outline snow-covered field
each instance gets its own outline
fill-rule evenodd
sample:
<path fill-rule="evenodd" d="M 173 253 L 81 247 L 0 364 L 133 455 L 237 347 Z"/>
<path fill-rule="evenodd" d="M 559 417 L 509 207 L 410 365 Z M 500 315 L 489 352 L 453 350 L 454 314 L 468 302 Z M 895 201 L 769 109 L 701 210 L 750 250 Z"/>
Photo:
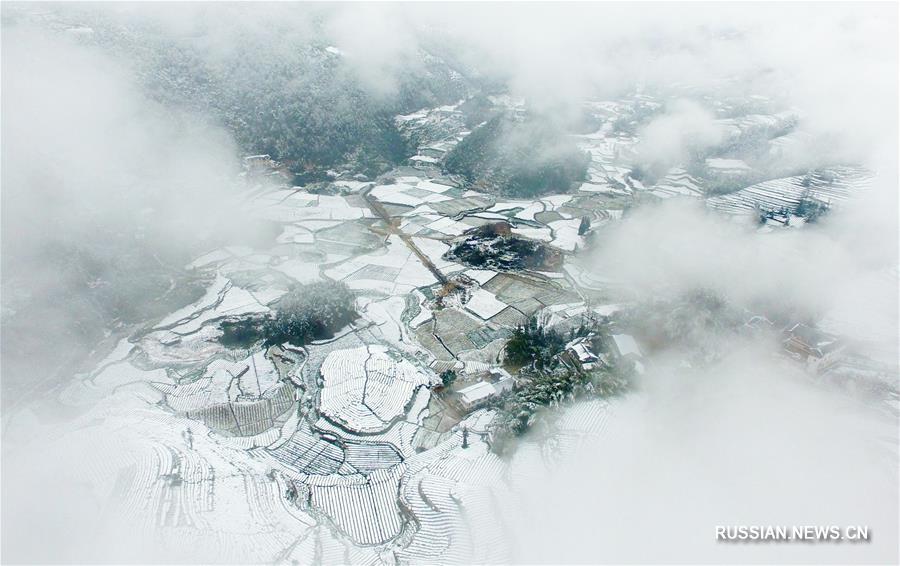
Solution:
<path fill-rule="evenodd" d="M 288 186 L 260 189 L 248 206 L 248 214 L 278 223 L 274 244 L 268 250 L 236 246 L 209 251 L 188 265 L 210 281 L 201 299 L 160 319 L 134 340 L 123 340 L 95 371 L 80 376 L 60 394 L 60 401 L 84 412 L 68 430 L 40 431 L 50 440 L 40 446 L 46 458 L 71 459 L 74 478 L 93 496 L 113 502 L 109 513 L 122 518 L 102 523 L 138 556 L 209 561 L 383 564 L 509 562 L 514 550 L 502 519 L 516 514 L 509 490 L 537 489 L 521 483 L 605 432 L 611 407 L 602 400 L 576 404 L 551 423 L 545 443 L 526 442 L 509 464 L 492 452 L 488 443 L 494 412 L 482 409 L 455 419 L 455 426 L 439 430 L 427 422 L 441 409 L 431 392 L 443 370 L 452 369 L 466 380 L 493 368 L 512 329 L 538 312 L 563 331 L 589 315 L 610 316 L 622 308 L 617 299 L 599 300 L 620 292 L 615 283 L 576 260 L 590 239 L 579 233 L 584 217 L 595 227 L 621 219 L 625 207 L 642 196 L 704 198 L 704 182 L 677 164 L 650 187 L 630 177 L 638 136 L 615 128 L 616 119 L 635 105 L 656 108 L 648 96 L 590 103 L 590 108 L 606 117 L 596 132 L 575 137 L 590 159 L 588 178 L 569 194 L 527 199 L 502 198 L 469 189 L 440 174 L 439 161 L 469 132 L 458 103 L 396 117 L 401 132 L 419 141 L 410 164 L 373 180 L 337 179 L 323 195 Z M 220 321 L 225 317 L 263 313 L 294 284 L 324 280 L 341 281 L 356 292 L 360 320 L 331 339 L 299 348 L 227 349 L 218 342 Z M 513 235 L 543 242 L 564 258 L 561 273 L 522 272 L 513 274 L 473 268 L 443 258 L 455 238 L 480 225 L 507 221 Z M 794 207 L 805 196 L 837 204 L 872 183 L 868 172 L 843 166 L 820 176 L 779 178 L 706 200 L 709 208 L 732 214 L 748 214 L 760 208 Z M 728 136 L 780 129 L 791 116 L 753 116 L 719 121 Z M 715 170 L 745 170 L 735 159 L 715 158 L 706 164 Z M 834 311 L 827 318 L 835 327 L 847 327 L 847 313 Z M 460 292 L 441 295 L 449 278 L 464 282 Z"/>
<path fill-rule="evenodd" d="M 371 346 L 365 348 L 332 351 L 321 366 L 323 385 L 320 394 L 320 411 L 325 416 L 354 432 L 365 433 L 381 432 L 398 418 L 404 416 L 404 409 L 417 387 L 430 384 L 429 376 L 421 374 L 409 361 L 392 359 L 385 347 Z"/>
<path fill-rule="evenodd" d="M 726 195 L 709 198 L 706 203 L 710 208 L 733 214 L 752 214 L 759 210 L 775 210 L 786 208 L 791 211 L 795 210 L 805 196 L 830 204 L 837 204 L 846 199 L 860 196 L 859 192 L 867 189 L 873 181 L 872 175 L 865 170 L 847 167 L 835 167 L 812 177 L 799 176 L 777 179 L 756 184 Z"/>

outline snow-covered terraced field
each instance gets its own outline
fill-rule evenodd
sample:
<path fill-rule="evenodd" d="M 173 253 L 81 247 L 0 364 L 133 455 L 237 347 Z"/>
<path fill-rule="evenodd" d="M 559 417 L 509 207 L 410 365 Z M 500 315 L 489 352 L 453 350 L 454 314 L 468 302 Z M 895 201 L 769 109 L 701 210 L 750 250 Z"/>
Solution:
<path fill-rule="evenodd" d="M 488 450 L 487 445 L 477 436 L 478 424 L 471 428 L 468 448 L 461 448 L 462 436 L 459 431 L 431 449 L 408 460 L 410 472 L 404 475 L 400 485 L 400 497 L 404 506 L 412 516 L 417 528 L 408 545 L 397 554 L 402 560 L 414 563 L 486 563 L 503 562 L 508 555 L 508 550 L 499 535 L 496 515 L 491 507 L 491 492 L 502 487 L 502 478 L 505 467 L 502 460 Z"/>
<path fill-rule="evenodd" d="M 704 190 L 700 181 L 693 177 L 681 168 L 675 168 L 669 172 L 666 176 L 660 179 L 651 187 L 646 188 L 653 194 L 661 198 L 669 198 L 679 196 L 698 198 L 704 197 Z"/>
<path fill-rule="evenodd" d="M 368 433 L 383 431 L 404 414 L 405 408 L 417 387 L 430 384 L 430 378 L 422 373 L 407 360 L 392 358 L 384 347 L 369 346 L 348 350 L 338 350 L 330 353 L 320 368 L 324 381 L 320 396 L 320 410 L 323 415 L 345 427 L 350 431 Z"/>
<path fill-rule="evenodd" d="M 312 432 L 301 426 L 296 431 L 287 442 L 273 449 L 266 449 L 265 455 L 273 458 L 291 470 L 304 473 L 315 474 L 327 474 L 336 472 L 344 460 L 344 452 L 340 447 L 333 443 L 314 436 Z"/>
<path fill-rule="evenodd" d="M 372 545 L 384 543 L 398 535 L 402 526 L 402 519 L 397 500 L 397 488 L 400 477 L 405 470 L 405 465 L 401 464 L 388 469 L 376 471 L 366 476 L 359 475 L 341 476 L 309 476 L 304 481 L 310 491 L 310 504 L 327 515 L 342 532 L 360 545 Z"/>
<path fill-rule="evenodd" d="M 147 533 L 168 557 L 188 548 L 219 561 L 378 564 L 507 563 L 512 555 L 500 521 L 508 491 L 535 466 L 548 467 L 604 431 L 611 411 L 602 400 L 566 406 L 559 419 L 547 419 L 549 434 L 540 444 L 525 442 L 509 463 L 495 455 L 487 444 L 496 412 L 488 409 L 460 415 L 445 392 L 431 394 L 441 372 L 452 369 L 462 381 L 476 380 L 496 366 L 512 329 L 534 314 L 547 314 L 550 325 L 565 331 L 592 315 L 610 316 L 620 304 L 593 305 L 594 300 L 628 302 L 628 290 L 580 261 L 578 252 L 589 240 L 579 233 L 583 217 L 596 226 L 617 221 L 626 209 L 647 196 L 704 198 L 705 183 L 677 164 L 652 186 L 631 178 L 641 130 L 618 122 L 623 117 L 639 119 L 634 109 L 660 110 L 661 105 L 644 95 L 588 105 L 600 118 L 597 131 L 574 139 L 590 157 L 586 180 L 568 194 L 523 199 L 501 197 L 462 188 L 438 168 L 443 157 L 469 132 L 458 104 L 415 112 L 396 119 L 399 129 L 418 149 L 410 164 L 374 178 L 329 171 L 330 181 L 309 188 L 288 186 L 258 189 L 247 213 L 275 224 L 270 247 L 232 246 L 211 251 L 188 264 L 209 287 L 200 299 L 153 323 L 147 332 L 123 341 L 99 366 L 64 391 L 62 402 L 80 407 L 106 400 L 61 437 L 97 456 L 77 465 L 77 473 L 97 492 L 113 492 L 126 520 L 119 529 Z M 227 349 L 218 342 L 223 317 L 265 312 L 294 282 L 341 280 L 356 292 L 360 319 L 330 338 L 291 348 L 292 364 L 279 363 L 270 350 Z M 504 273 L 471 268 L 443 257 L 454 239 L 472 228 L 505 221 L 514 235 L 544 242 L 565 259 L 561 273 Z M 746 215 L 758 209 L 794 208 L 806 196 L 835 204 L 873 182 L 867 170 L 837 166 L 805 176 L 772 180 L 706 200 L 711 209 Z M 755 115 L 719 121 L 735 139 L 752 130 L 778 131 L 791 117 Z M 98 422 L 128 438 L 90 438 Z M 62 441 L 50 445 L 54 455 L 73 456 Z M 463 284 L 454 292 L 443 289 L 449 277 Z M 771 145 L 789 145 L 789 134 Z"/>
<path fill-rule="evenodd" d="M 351 466 L 357 471 L 363 474 L 368 474 L 377 470 L 392 467 L 402 461 L 401 456 L 393 445 L 388 443 L 381 443 L 363 442 L 359 443 L 353 442 L 346 444 L 345 450 L 346 458 L 345 463 Z"/>
<path fill-rule="evenodd" d="M 835 167 L 806 176 L 789 177 L 762 182 L 729 194 L 708 198 L 707 206 L 713 209 L 732 214 L 751 214 L 758 210 L 778 210 L 785 208 L 793 213 L 805 196 L 830 204 L 838 204 L 842 201 L 853 197 L 870 186 L 874 178 L 871 173 L 863 169 L 850 167 Z"/>

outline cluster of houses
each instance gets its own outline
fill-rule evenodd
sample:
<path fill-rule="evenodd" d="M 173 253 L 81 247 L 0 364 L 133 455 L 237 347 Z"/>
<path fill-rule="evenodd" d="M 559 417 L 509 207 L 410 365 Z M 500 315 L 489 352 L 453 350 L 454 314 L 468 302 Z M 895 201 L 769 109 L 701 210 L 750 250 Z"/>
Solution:
<path fill-rule="evenodd" d="M 577 338 L 569 342 L 559 357 L 561 362 L 575 371 L 586 372 L 626 360 L 633 363 L 636 371 L 643 373 L 642 354 L 634 338 L 626 334 L 614 334 L 603 337 L 593 333 L 586 336 Z M 454 395 L 455 402 L 459 409 L 465 412 L 469 412 L 484 406 L 493 400 L 513 390 L 516 386 L 516 379 L 502 367 L 493 367 L 478 375 L 474 383 L 456 391 Z"/>
<path fill-rule="evenodd" d="M 567 343 L 559 358 L 562 363 L 574 371 L 587 372 L 630 361 L 637 373 L 643 373 L 642 352 L 635 339 L 627 334 L 617 334 L 601 335 L 593 332 Z M 783 329 L 782 334 L 782 348 L 785 353 L 802 363 L 810 373 L 822 373 L 842 362 L 847 354 L 846 342 L 837 337 L 802 323 L 798 323 Z M 492 367 L 475 376 L 475 382 L 456 391 L 453 395 L 454 402 L 460 411 L 469 412 L 484 406 L 516 388 L 516 378 L 501 367 Z M 747 326 L 752 329 L 762 326 L 771 327 L 772 323 L 763 317 L 756 316 L 747 322 Z"/>
<path fill-rule="evenodd" d="M 560 357 L 561 361 L 573 369 L 586 372 L 616 363 L 625 360 L 632 362 L 638 374 L 643 372 L 642 353 L 634 338 L 626 334 L 613 334 L 602 337 L 594 333 L 577 338 L 567 344 L 564 352 Z"/>
<path fill-rule="evenodd" d="M 635 339 L 627 334 L 615 334 L 603 335 L 591 333 L 567 343 L 559 358 L 562 363 L 574 371 L 587 372 L 627 362 L 631 363 L 638 374 L 643 373 L 642 352 Z M 807 371 L 814 374 L 821 374 L 841 364 L 848 354 L 847 343 L 838 337 L 801 323 L 797 323 L 783 329 L 781 345 L 784 352 L 804 365 Z M 516 379 L 501 367 L 493 367 L 475 376 L 475 382 L 456 391 L 453 395 L 454 402 L 460 410 L 468 413 L 485 405 L 511 391 L 516 387 Z M 772 323 L 763 317 L 755 316 L 746 325 L 752 329 L 762 326 L 771 328 Z"/>

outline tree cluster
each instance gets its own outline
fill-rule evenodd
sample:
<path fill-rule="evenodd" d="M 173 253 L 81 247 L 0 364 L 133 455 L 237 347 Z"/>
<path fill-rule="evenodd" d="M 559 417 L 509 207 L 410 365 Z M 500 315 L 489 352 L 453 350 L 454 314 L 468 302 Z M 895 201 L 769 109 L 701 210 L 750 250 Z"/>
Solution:
<path fill-rule="evenodd" d="M 505 352 L 507 362 L 515 366 L 541 369 L 553 367 L 557 364 L 557 355 L 563 351 L 566 341 L 565 336 L 553 329 L 547 328 L 545 324 L 534 315 L 525 324 L 519 325 L 506 345 Z"/>
<path fill-rule="evenodd" d="M 506 195 L 526 198 L 551 193 L 566 193 L 585 178 L 589 157 L 576 146 L 563 129 L 550 121 L 536 117 L 527 117 L 521 120 L 502 114 L 494 117 L 478 128 L 457 145 L 446 157 L 444 167 L 450 173 L 462 176 L 469 184 L 491 191 Z"/>
<path fill-rule="evenodd" d="M 545 409 L 553 405 L 573 401 L 590 395 L 603 398 L 624 394 L 631 387 L 632 365 L 615 365 L 585 373 L 575 371 L 565 366 L 560 365 L 549 371 L 527 370 L 522 374 L 525 379 L 522 386 L 513 395 L 506 398 L 500 409 L 500 417 L 492 436 L 492 449 L 501 454 L 511 445 L 515 438 L 522 435 L 538 423 L 546 413 Z"/>
<path fill-rule="evenodd" d="M 394 116 L 421 108 L 447 104 L 466 97 L 472 86 L 464 69 L 439 57 L 423 52 L 409 56 L 405 71 L 396 81 L 389 93 L 374 92 L 355 70 L 351 59 L 325 51 L 328 39 L 316 25 L 306 33 L 298 33 L 288 19 L 268 21 L 268 33 L 261 34 L 221 26 L 222 21 L 203 22 L 188 37 L 169 33 L 149 23 L 123 27 L 113 20 L 89 20 L 96 41 L 131 64 L 148 95 L 166 106 L 185 108 L 227 128 L 246 154 L 267 154 L 288 165 L 301 183 L 324 180 L 326 170 L 345 167 L 372 177 L 405 160 L 412 152 L 394 123 Z M 236 34 L 228 49 L 209 50 L 209 46 L 220 43 L 231 33 Z"/>
<path fill-rule="evenodd" d="M 817 221 L 830 210 L 829 205 L 825 202 L 819 200 L 814 197 L 809 189 L 805 189 L 801 199 L 795 211 L 796 215 L 805 218 L 808 222 L 813 223 Z"/>
<path fill-rule="evenodd" d="M 443 387 L 447 388 L 451 386 L 453 382 L 455 382 L 457 378 L 457 373 L 453 370 L 446 370 L 440 374 L 440 376 Z"/>
<path fill-rule="evenodd" d="M 456 241 L 444 255 L 445 259 L 456 261 L 481 269 L 490 269 L 500 271 L 519 271 L 525 269 L 544 271 L 558 271 L 563 259 L 559 252 L 540 242 L 512 235 L 487 233 L 488 226 L 484 226 Z"/>
<path fill-rule="evenodd" d="M 296 285 L 273 306 L 272 313 L 262 316 L 256 316 L 227 320 L 220 325 L 223 334 L 220 338 L 220 342 L 228 346 L 239 346 L 246 347 L 261 341 L 266 345 L 289 343 L 296 345 L 303 345 L 313 340 L 328 338 L 336 331 L 350 323 L 358 317 L 355 307 L 355 297 L 352 291 L 342 282 L 325 281 L 308 284 Z"/>

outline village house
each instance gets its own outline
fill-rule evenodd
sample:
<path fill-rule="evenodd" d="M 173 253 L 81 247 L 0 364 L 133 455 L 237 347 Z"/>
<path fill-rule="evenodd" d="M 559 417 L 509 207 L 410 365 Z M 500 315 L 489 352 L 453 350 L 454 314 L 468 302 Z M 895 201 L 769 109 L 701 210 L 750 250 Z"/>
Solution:
<path fill-rule="evenodd" d="M 616 358 L 625 358 L 638 359 L 642 357 L 640 349 L 632 336 L 625 334 L 611 334 L 610 350 Z"/>
<path fill-rule="evenodd" d="M 501 367 L 493 367 L 488 371 L 487 381 L 493 385 L 499 394 L 503 394 L 513 390 L 515 386 L 515 381 L 511 374 Z"/>
<path fill-rule="evenodd" d="M 782 342 L 783 349 L 793 357 L 806 364 L 807 370 L 817 374 L 840 360 L 843 356 L 845 349 L 845 344 L 837 337 L 826 333 L 801 323 L 797 323 L 784 331 L 784 338 Z"/>
<path fill-rule="evenodd" d="M 458 402 L 461 408 L 466 411 L 472 411 L 485 405 L 492 399 L 498 395 L 498 391 L 493 384 L 484 381 L 480 381 L 462 389 L 457 392 L 457 396 Z"/>
<path fill-rule="evenodd" d="M 258 154 L 244 157 L 243 164 L 244 174 L 254 176 L 279 176 L 287 180 L 292 179 L 292 175 L 284 164 L 273 159 L 267 154 Z"/>
<path fill-rule="evenodd" d="M 638 344 L 632 336 L 625 334 L 612 334 L 609 345 L 610 353 L 614 360 L 628 360 L 634 364 L 634 369 L 641 375 L 644 371 L 644 367 L 641 361 L 643 357 Z"/>
<path fill-rule="evenodd" d="M 244 157 L 244 168 L 250 172 L 260 172 L 276 168 L 277 164 L 268 154 L 260 154 L 258 155 L 253 155 Z"/>
<path fill-rule="evenodd" d="M 582 371 L 590 371 L 597 368 L 605 361 L 603 356 L 595 353 L 593 345 L 593 334 L 586 336 L 577 338 L 568 343 L 561 359 L 565 363 L 570 366 Z"/>
<path fill-rule="evenodd" d="M 457 401 L 460 407 L 467 412 L 482 407 L 493 399 L 503 395 L 513 390 L 515 386 L 515 380 L 504 368 L 494 367 L 484 374 L 484 379 L 457 391 Z"/>

